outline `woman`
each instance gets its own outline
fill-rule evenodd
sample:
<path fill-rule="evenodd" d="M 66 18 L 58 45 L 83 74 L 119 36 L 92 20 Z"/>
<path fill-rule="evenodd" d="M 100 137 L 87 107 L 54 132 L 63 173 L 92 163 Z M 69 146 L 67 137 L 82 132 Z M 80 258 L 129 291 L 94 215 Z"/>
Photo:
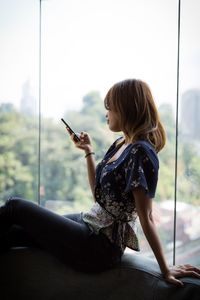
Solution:
<path fill-rule="evenodd" d="M 14 245 L 36 245 L 56 255 L 64 261 L 84 270 L 90 270 L 97 271 L 115 266 L 120 260 L 126 247 L 129 247 L 134 250 L 139 250 L 138 241 L 135 231 L 135 223 L 138 215 L 144 232 L 157 260 L 164 278 L 169 282 L 181 286 L 182 282 L 177 278 L 185 276 L 200 277 L 200 269 L 189 265 L 185 265 L 178 267 L 169 267 L 165 260 L 161 244 L 156 231 L 152 213 L 152 200 L 155 194 L 158 176 L 159 164 L 157 154 L 165 145 L 165 133 L 162 125 L 150 90 L 146 83 L 134 79 L 120 82 L 111 87 L 105 98 L 106 116 L 109 129 L 114 132 L 123 132 L 123 137 L 115 141 L 108 150 L 103 159 L 95 169 L 94 154 L 89 134 L 82 132 L 80 136 L 80 141 L 74 141 L 74 134 L 70 135 L 77 148 L 84 150 L 87 163 L 88 178 L 95 201 L 89 213 L 60 216 L 29 201 L 17 198 L 10 198 L 0 209 L 0 226 L 2 251 Z"/>

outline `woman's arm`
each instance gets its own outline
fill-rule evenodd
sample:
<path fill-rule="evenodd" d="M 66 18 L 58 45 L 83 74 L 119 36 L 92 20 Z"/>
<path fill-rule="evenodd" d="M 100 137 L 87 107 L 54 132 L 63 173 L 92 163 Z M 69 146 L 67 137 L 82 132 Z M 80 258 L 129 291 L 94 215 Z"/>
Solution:
<path fill-rule="evenodd" d="M 94 153 L 92 149 L 92 145 L 91 140 L 88 134 L 84 132 L 81 132 L 80 136 L 80 142 L 75 142 L 73 138 L 74 138 L 73 133 L 71 136 L 72 141 L 75 143 L 76 147 L 80 149 L 85 151 L 85 155 L 87 166 L 88 178 L 90 186 L 93 195 L 94 197 L 95 183 L 95 169 L 96 169 L 94 157 Z"/>
<path fill-rule="evenodd" d="M 85 155 L 87 166 L 88 178 L 90 186 L 93 196 L 94 198 L 95 190 L 95 167 L 94 152 L 93 152 L 91 147 L 88 147 L 86 151 L 85 149 Z"/>
<path fill-rule="evenodd" d="M 139 188 L 133 190 L 133 195 L 135 200 L 136 208 L 139 218 L 143 231 L 156 258 L 160 267 L 162 273 L 166 280 L 171 283 L 181 286 L 184 284 L 176 278 L 187 276 L 191 276 L 200 278 L 200 269 L 190 265 L 185 265 L 177 267 L 169 267 L 165 259 L 164 254 L 162 247 L 156 228 L 153 218 L 152 211 L 152 199 L 148 197 L 148 196 L 143 189 Z"/>

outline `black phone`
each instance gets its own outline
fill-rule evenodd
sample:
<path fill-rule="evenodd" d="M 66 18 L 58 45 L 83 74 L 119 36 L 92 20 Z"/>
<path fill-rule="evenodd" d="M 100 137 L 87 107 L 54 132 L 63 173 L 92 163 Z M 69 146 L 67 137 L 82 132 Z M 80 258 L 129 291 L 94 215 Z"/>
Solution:
<path fill-rule="evenodd" d="M 80 138 L 78 136 L 71 128 L 65 121 L 62 117 L 61 120 L 63 123 L 64 123 L 68 130 L 70 134 L 74 134 L 74 140 L 75 142 L 79 142 L 80 140 Z"/>

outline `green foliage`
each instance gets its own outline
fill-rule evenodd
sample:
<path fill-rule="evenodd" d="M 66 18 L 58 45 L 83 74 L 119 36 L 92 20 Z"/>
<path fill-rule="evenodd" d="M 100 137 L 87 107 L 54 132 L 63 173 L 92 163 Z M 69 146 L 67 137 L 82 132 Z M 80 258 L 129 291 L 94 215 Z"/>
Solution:
<path fill-rule="evenodd" d="M 159 178 L 157 190 L 156 197 L 158 201 L 169 199 L 173 199 L 174 195 L 174 178 L 175 156 L 175 123 L 173 115 L 173 111 L 171 105 L 167 104 L 164 104 L 159 107 L 159 111 L 162 123 L 163 123 L 166 131 L 167 140 L 164 149 L 159 153 L 160 167 Z"/>
<path fill-rule="evenodd" d="M 87 178 L 87 173 L 84 153 L 80 150 L 75 148 L 69 136 L 61 122 L 46 118 L 42 118 L 41 142 L 40 147 L 41 152 L 39 157 L 38 116 L 28 117 L 16 110 L 12 104 L 7 103 L 0 105 L 0 199 L 4 200 L 11 195 L 20 196 L 37 201 L 38 187 L 38 172 L 40 172 L 40 196 L 43 204 L 48 200 L 64 200 L 71 210 L 87 209 L 91 204 L 92 198 Z M 79 111 L 67 111 L 64 117 L 76 132 L 85 131 L 89 133 L 92 139 L 97 162 L 101 159 L 107 149 L 117 136 L 108 130 L 105 120 L 105 111 L 103 102 L 98 92 L 93 91 L 83 98 L 83 108 Z M 173 199 L 174 195 L 175 139 L 175 123 L 173 111 L 171 105 L 163 105 L 159 108 L 162 120 L 165 126 L 167 134 L 167 142 L 166 146 L 159 155 L 160 161 L 160 169 L 159 180 L 156 197 L 158 201 L 169 199 Z M 183 201 L 195 204 L 199 204 L 200 160 L 199 154 L 191 142 L 189 147 L 188 141 L 180 140 L 179 145 L 178 172 L 178 197 Z M 60 210 L 64 213 L 63 208 L 61 205 Z"/>
<path fill-rule="evenodd" d="M 37 193 L 36 176 L 37 178 L 37 152 L 36 143 L 37 131 L 34 125 L 34 120 L 27 121 L 25 117 L 17 112 L 12 105 L 7 105 L 3 104 L 0 108 L 0 148 L 0 198 L 4 200 L 11 195 L 24 196 L 31 198 L 36 197 Z"/>

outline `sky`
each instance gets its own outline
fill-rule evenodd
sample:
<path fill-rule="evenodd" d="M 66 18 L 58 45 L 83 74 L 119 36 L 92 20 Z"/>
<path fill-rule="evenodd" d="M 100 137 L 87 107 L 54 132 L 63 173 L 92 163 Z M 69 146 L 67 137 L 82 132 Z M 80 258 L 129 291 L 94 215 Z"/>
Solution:
<path fill-rule="evenodd" d="M 177 71 L 177 31 L 178 1 L 173 0 L 59 0 L 42 0 L 42 14 L 41 70 L 41 88 L 42 114 L 56 118 L 62 116 L 66 110 L 80 109 L 82 102 L 82 98 L 91 91 L 99 91 L 103 98 L 110 87 L 116 82 L 128 78 L 140 78 L 148 83 L 158 104 L 169 102 L 175 105 L 176 97 Z M 0 0 L 0 102 L 11 102 L 19 106 L 24 83 L 28 80 L 30 84 L 32 96 L 38 99 L 39 49 L 39 0 Z M 180 72 L 180 94 L 191 88 L 200 88 L 200 0 L 181 0 L 181 31 Z"/>

